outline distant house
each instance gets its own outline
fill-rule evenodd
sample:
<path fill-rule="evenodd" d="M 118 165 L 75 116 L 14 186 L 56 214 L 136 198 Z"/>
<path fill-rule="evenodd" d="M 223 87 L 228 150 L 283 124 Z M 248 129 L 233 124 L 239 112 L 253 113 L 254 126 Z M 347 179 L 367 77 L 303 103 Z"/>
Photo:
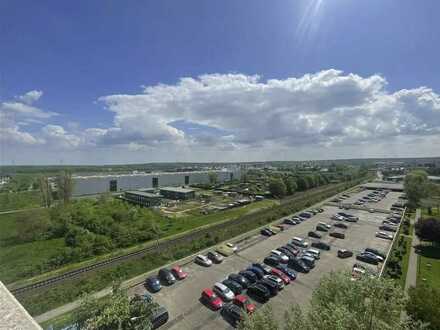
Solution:
<path fill-rule="evenodd" d="M 122 199 L 123 199 L 131 203 L 139 205 L 144 207 L 148 207 L 159 206 L 163 197 L 162 195 L 154 194 L 149 192 L 141 191 L 126 191 L 123 196 Z"/>

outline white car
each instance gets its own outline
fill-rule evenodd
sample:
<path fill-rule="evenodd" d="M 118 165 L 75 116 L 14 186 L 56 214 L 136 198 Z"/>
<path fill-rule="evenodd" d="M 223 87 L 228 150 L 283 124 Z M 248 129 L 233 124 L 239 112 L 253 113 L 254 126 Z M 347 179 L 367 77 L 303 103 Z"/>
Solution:
<path fill-rule="evenodd" d="M 386 239 L 391 240 L 395 237 L 392 234 L 381 231 L 380 232 L 376 232 L 376 237 Z"/>
<path fill-rule="evenodd" d="M 233 300 L 235 296 L 233 292 L 227 287 L 223 284 L 219 282 L 218 282 L 214 284 L 213 291 L 225 301 L 231 301 Z"/>
<path fill-rule="evenodd" d="M 342 221 L 345 219 L 343 216 L 339 215 L 334 215 L 330 218 L 333 220 Z"/>
<path fill-rule="evenodd" d="M 291 242 L 295 245 L 300 247 L 307 248 L 309 244 L 308 243 L 304 238 L 297 237 L 293 237 Z"/>
<path fill-rule="evenodd" d="M 289 260 L 289 258 L 285 254 L 280 251 L 276 250 L 272 250 L 271 253 L 271 255 L 274 255 L 280 258 L 283 263 L 287 263 Z"/>
<path fill-rule="evenodd" d="M 274 275 L 265 275 L 264 277 L 265 279 L 270 281 L 276 284 L 277 285 L 279 289 L 283 289 L 285 285 L 283 281 L 278 277 Z"/>
<path fill-rule="evenodd" d="M 233 250 L 235 253 L 238 249 L 238 247 L 232 243 L 226 243 L 226 247 L 227 246 Z"/>
<path fill-rule="evenodd" d="M 324 222 L 319 222 L 318 225 L 322 225 L 326 227 L 328 229 L 332 228 L 330 227 L 332 226 Z"/>
<path fill-rule="evenodd" d="M 305 251 L 305 252 L 310 254 L 313 255 L 315 259 L 320 259 L 320 251 L 318 249 L 310 248 Z"/>
<path fill-rule="evenodd" d="M 206 256 L 202 255 L 197 255 L 195 259 L 195 262 L 200 265 L 202 265 L 208 267 L 212 265 L 212 261 Z"/>

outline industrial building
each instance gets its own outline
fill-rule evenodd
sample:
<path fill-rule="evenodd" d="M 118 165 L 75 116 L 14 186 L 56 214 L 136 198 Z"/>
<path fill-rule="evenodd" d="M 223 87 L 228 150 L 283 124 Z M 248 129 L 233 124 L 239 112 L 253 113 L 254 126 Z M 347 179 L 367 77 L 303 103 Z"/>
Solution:
<path fill-rule="evenodd" d="M 142 190 L 148 188 L 152 188 L 159 189 L 160 187 L 183 186 L 187 186 L 193 184 L 208 184 L 210 181 L 210 173 L 215 173 L 217 178 L 217 183 L 222 183 L 236 179 L 240 179 L 240 171 L 238 168 L 232 170 L 226 169 L 222 170 L 202 171 L 174 172 L 142 173 L 125 174 L 103 175 L 77 176 L 73 176 L 74 187 L 73 188 L 73 196 L 90 195 L 108 192 L 121 192 L 135 190 Z"/>
<path fill-rule="evenodd" d="M 122 199 L 123 199 L 131 203 L 145 207 L 149 207 L 158 206 L 161 204 L 161 200 L 163 197 L 162 195 L 150 193 L 151 192 L 137 191 L 126 191 L 122 197 Z"/>
<path fill-rule="evenodd" d="M 165 187 L 160 189 L 160 194 L 166 198 L 176 200 L 183 200 L 194 199 L 195 197 L 195 192 L 194 190 L 180 187 Z"/>

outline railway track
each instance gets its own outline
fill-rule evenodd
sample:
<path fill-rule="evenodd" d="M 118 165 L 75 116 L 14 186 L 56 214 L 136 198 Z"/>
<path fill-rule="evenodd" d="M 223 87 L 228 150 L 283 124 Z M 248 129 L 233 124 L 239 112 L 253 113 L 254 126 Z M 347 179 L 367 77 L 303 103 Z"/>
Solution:
<path fill-rule="evenodd" d="M 271 211 L 270 208 L 259 212 L 243 216 L 239 218 L 213 225 L 206 228 L 197 229 L 185 235 L 173 239 L 165 240 L 136 251 L 97 262 L 91 265 L 86 266 L 46 279 L 14 289 L 9 290 L 16 296 L 21 296 L 31 291 L 38 289 L 46 288 L 83 275 L 87 273 L 113 266 L 125 261 L 132 259 L 139 258 L 147 254 L 155 252 L 162 252 L 174 246 L 184 243 L 189 242 L 206 235 L 220 230 L 224 231 L 230 228 L 253 220 L 256 215 Z M 296 202 L 300 202 L 307 198 L 320 194 L 334 192 L 344 184 L 338 184 L 324 189 L 317 189 L 299 194 L 293 198 L 291 198 L 286 202 L 281 204 L 281 206 Z"/>

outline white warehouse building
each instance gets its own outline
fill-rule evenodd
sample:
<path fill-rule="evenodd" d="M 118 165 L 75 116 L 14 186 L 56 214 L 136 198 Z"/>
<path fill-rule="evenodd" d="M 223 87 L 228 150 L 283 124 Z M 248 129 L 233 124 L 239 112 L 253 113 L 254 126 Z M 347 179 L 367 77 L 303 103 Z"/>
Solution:
<path fill-rule="evenodd" d="M 135 190 L 151 188 L 156 188 L 168 186 L 181 186 L 193 184 L 205 184 L 210 182 L 209 173 L 217 173 L 217 182 L 222 183 L 236 179 L 240 179 L 240 169 L 232 170 L 193 171 L 187 172 L 169 172 L 147 173 L 122 174 L 108 175 L 73 176 L 73 196 L 89 195 L 110 192 L 116 192 L 130 190 Z"/>

